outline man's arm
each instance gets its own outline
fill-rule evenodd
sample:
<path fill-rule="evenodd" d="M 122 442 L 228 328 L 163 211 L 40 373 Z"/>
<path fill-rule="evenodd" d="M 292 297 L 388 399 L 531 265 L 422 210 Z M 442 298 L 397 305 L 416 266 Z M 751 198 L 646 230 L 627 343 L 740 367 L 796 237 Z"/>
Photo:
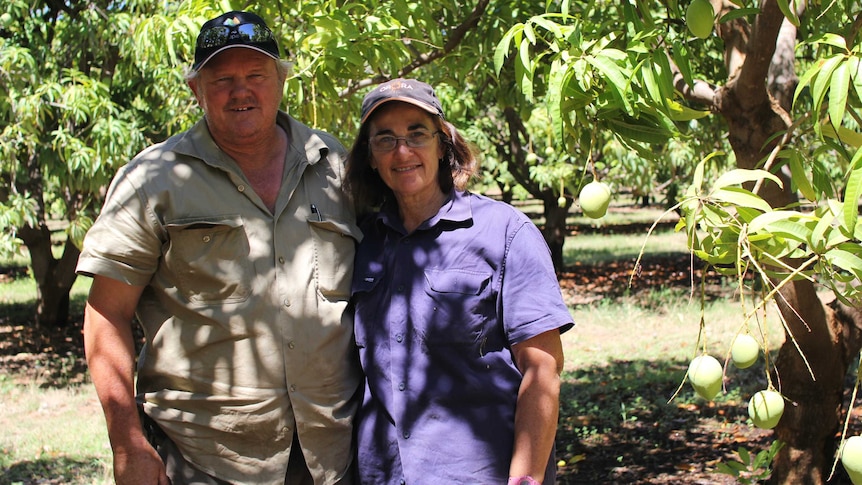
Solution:
<path fill-rule="evenodd" d="M 84 340 L 86 357 L 90 373 L 106 418 L 107 427 L 114 458 L 114 477 L 118 485 L 136 483 L 166 485 L 170 483 L 165 473 L 164 466 L 159 456 L 146 439 L 140 420 L 135 400 L 134 382 L 135 352 L 132 329 L 132 321 L 143 287 L 129 285 L 114 279 L 96 275 L 93 281 L 85 311 L 84 322 Z"/>
<path fill-rule="evenodd" d="M 548 462 L 556 433 L 559 410 L 560 386 L 560 376 L 563 366 L 563 352 L 559 331 L 555 329 L 543 333 L 513 346 L 513 356 L 516 364 L 523 374 L 523 378 L 519 391 L 515 416 L 515 437 L 513 454 L 509 472 L 510 477 L 530 476 L 538 482 L 542 482 Z"/>

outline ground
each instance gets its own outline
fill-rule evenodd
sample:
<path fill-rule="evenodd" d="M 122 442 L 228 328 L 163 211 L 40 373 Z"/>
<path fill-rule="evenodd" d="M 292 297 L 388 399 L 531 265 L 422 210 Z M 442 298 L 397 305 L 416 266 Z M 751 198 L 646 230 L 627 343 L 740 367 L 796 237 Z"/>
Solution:
<path fill-rule="evenodd" d="M 715 473 L 718 464 L 741 460 L 736 451 L 742 446 L 753 454 L 769 449 L 773 433 L 748 426 L 744 408 L 738 397 L 730 395 L 719 402 L 708 402 L 681 398 L 668 403 L 668 397 L 673 395 L 679 382 L 669 376 L 685 371 L 681 364 L 617 360 L 600 369 L 579 369 L 567 378 L 562 390 L 560 427 L 558 434 L 557 457 L 560 461 L 558 484 L 726 484 L 741 483 L 729 475 Z M 9 321 L 8 317 L 0 315 L 0 375 L 13 376 L 22 381 L 38 379 L 48 388 L 86 383 L 86 369 L 83 359 L 81 323 L 51 332 Z M 561 274 L 561 287 L 570 304 L 621 295 L 628 283 L 631 266 L 613 263 L 581 265 Z M 690 285 L 689 260 L 678 258 L 644 260 L 638 285 L 645 286 L 659 281 L 666 285 Z M 850 483 L 840 476 L 830 484 Z M 763 470 L 752 467 L 743 477 Z M 81 321 L 79 313 L 74 322 Z M 710 275 L 708 281 L 718 276 Z"/>

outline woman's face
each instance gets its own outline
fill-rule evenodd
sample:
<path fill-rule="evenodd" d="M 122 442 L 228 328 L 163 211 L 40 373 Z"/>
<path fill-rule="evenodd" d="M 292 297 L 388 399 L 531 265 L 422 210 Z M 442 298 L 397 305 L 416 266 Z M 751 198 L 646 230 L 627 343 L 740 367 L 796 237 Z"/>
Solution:
<path fill-rule="evenodd" d="M 439 161 L 443 155 L 443 147 L 439 140 L 438 128 L 432 115 L 421 109 L 408 103 L 392 101 L 379 108 L 369 122 L 369 144 L 371 152 L 371 167 L 377 170 L 384 183 L 392 190 L 399 202 L 414 199 L 422 200 L 426 198 L 439 195 L 442 191 L 438 182 Z"/>

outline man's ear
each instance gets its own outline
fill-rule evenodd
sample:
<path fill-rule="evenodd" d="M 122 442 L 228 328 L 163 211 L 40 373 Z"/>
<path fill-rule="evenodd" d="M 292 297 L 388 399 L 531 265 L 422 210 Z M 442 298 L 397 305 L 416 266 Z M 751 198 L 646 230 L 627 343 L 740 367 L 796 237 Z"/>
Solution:
<path fill-rule="evenodd" d="M 188 86 L 193 93 L 195 97 L 199 104 L 201 103 L 201 97 L 199 93 L 199 85 L 198 83 L 199 79 L 196 75 L 194 78 L 188 80 L 187 83 Z"/>

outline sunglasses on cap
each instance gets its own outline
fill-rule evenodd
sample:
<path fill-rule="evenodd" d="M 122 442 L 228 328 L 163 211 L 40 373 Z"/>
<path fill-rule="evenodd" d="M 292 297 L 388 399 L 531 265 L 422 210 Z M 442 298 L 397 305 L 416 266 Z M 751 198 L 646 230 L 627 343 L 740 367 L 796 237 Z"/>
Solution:
<path fill-rule="evenodd" d="M 233 41 L 240 40 L 251 43 L 262 43 L 274 41 L 273 33 L 265 26 L 255 23 L 246 23 L 232 26 L 222 25 L 214 26 L 200 32 L 196 45 L 197 49 L 209 49 L 222 47 Z"/>

